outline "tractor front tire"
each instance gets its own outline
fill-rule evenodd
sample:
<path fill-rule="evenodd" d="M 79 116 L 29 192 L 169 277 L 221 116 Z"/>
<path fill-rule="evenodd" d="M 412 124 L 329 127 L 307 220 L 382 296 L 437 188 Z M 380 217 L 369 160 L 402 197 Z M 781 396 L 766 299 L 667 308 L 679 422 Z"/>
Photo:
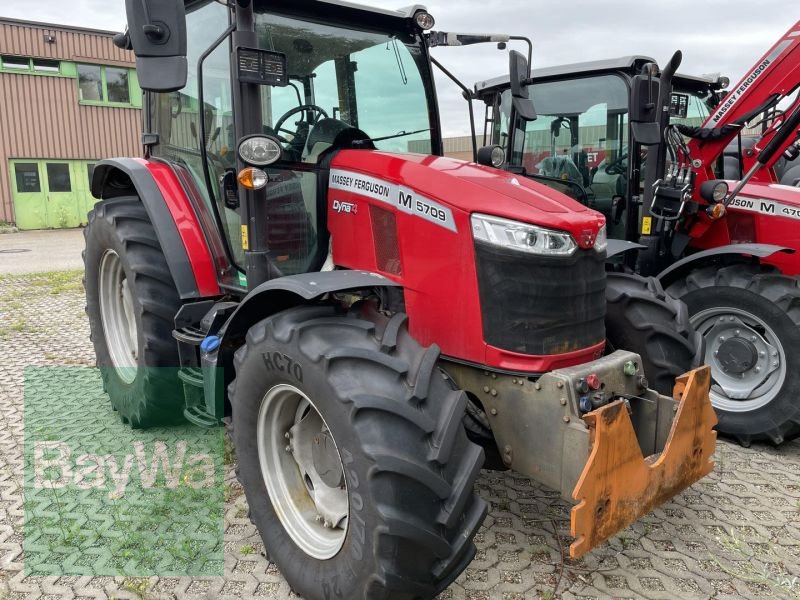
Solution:
<path fill-rule="evenodd" d="M 800 282 L 797 278 L 784 275 L 772 266 L 742 263 L 725 266 L 709 265 L 690 272 L 687 277 L 671 285 L 668 289 L 681 297 L 687 304 L 692 322 L 706 340 L 706 361 L 712 369 L 711 401 L 718 415 L 718 431 L 748 446 L 754 441 L 766 440 L 778 445 L 800 436 L 800 338 Z"/>
<path fill-rule="evenodd" d="M 85 248 L 83 255 L 85 270 L 86 311 L 90 326 L 90 338 L 93 343 L 105 390 L 123 422 L 137 428 L 171 425 L 182 422 L 184 405 L 182 385 L 177 376 L 179 361 L 177 345 L 172 336 L 175 316 L 180 306 L 180 299 L 152 224 L 144 207 L 138 197 L 120 197 L 98 202 L 89 214 L 89 222 L 84 230 Z"/>
<path fill-rule="evenodd" d="M 606 299 L 607 303 L 606 324 L 606 334 L 608 342 L 612 349 L 626 350 L 640 354 L 644 371 L 652 389 L 671 397 L 676 377 L 698 366 L 703 360 L 703 344 L 701 336 L 691 326 L 686 305 L 680 300 L 667 294 L 655 278 L 626 273 L 609 272 L 607 276 Z"/>
<path fill-rule="evenodd" d="M 431 598 L 449 585 L 474 557 L 475 549 L 472 539 L 486 514 L 487 504 L 473 493 L 473 485 L 483 461 L 483 449 L 468 441 L 462 423 L 466 401 L 465 393 L 452 389 L 437 367 L 438 347 L 422 348 L 408 335 L 405 315 L 344 314 L 329 306 L 304 306 L 285 311 L 253 325 L 235 356 L 236 378 L 230 389 L 237 460 L 250 511 L 268 553 L 295 592 L 305 598 Z"/>

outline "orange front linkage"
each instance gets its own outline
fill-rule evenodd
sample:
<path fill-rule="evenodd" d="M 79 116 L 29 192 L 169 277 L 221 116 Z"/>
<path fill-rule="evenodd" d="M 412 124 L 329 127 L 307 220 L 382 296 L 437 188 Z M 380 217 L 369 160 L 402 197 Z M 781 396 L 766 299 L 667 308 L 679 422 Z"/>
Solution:
<path fill-rule="evenodd" d="M 712 429 L 718 421 L 709 400 L 710 368 L 705 366 L 684 374 L 675 381 L 674 398 L 679 401 L 669 436 L 662 451 L 645 458 L 642 454 L 631 420 L 623 400 L 616 401 L 592 412 L 584 417 L 590 429 L 590 456 L 573 492 L 573 498 L 577 503 L 571 511 L 571 534 L 575 539 L 570 548 L 570 557 L 578 558 L 632 523 L 640 517 L 677 494 L 712 471 L 714 464 L 712 457 L 715 450 L 716 434 Z"/>

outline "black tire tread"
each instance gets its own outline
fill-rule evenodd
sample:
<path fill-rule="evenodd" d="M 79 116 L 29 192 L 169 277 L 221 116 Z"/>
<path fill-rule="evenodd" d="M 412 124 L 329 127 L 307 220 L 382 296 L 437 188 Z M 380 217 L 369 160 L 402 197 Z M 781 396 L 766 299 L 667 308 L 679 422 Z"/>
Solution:
<path fill-rule="evenodd" d="M 691 326 L 686 305 L 680 300 L 666 292 L 657 279 L 628 273 L 608 273 L 606 290 L 607 312 L 606 321 L 607 337 L 615 348 L 636 351 L 640 354 L 644 364 L 644 370 L 652 388 L 666 395 L 671 395 L 676 377 L 701 364 L 703 357 L 703 342 L 701 337 Z"/>
<path fill-rule="evenodd" d="M 388 527 L 376 537 L 375 555 L 382 569 L 363 584 L 366 598 L 432 597 L 451 583 L 475 553 L 473 538 L 485 516 L 488 506 L 472 489 L 483 461 L 483 449 L 469 442 L 461 424 L 465 401 L 464 393 L 452 390 L 437 369 L 438 347 L 423 349 L 408 335 L 405 314 L 386 318 L 378 314 L 338 316 L 331 306 L 293 308 L 254 325 L 246 335 L 246 344 L 236 352 L 234 360 L 237 376 L 256 360 L 257 348 L 267 338 L 293 346 L 326 372 L 327 381 L 348 382 L 336 396 L 350 417 L 353 429 L 365 440 L 374 431 L 392 431 L 395 444 L 373 436 L 366 447 L 375 464 L 368 477 L 393 477 L 400 485 L 413 486 L 416 496 L 426 496 L 434 509 L 426 517 L 416 509 L 378 500 L 374 502 Z M 428 556 L 428 572 L 419 572 L 420 556 Z M 234 415 L 237 403 L 235 380 L 231 386 Z M 400 433 L 407 439 L 397 444 Z"/>
<path fill-rule="evenodd" d="M 728 287 L 746 290 L 769 300 L 786 314 L 800 328 L 800 279 L 783 274 L 774 266 L 751 263 L 736 263 L 727 266 L 707 265 L 691 271 L 686 277 L 675 282 L 668 287 L 668 291 L 680 297 L 697 290 L 715 287 Z M 735 434 L 737 441 L 744 446 L 749 446 L 752 442 L 766 439 L 777 445 L 800 437 L 800 414 L 775 427 L 753 434 Z"/>
<path fill-rule="evenodd" d="M 140 371 L 141 383 L 137 394 L 123 401 L 111 396 L 112 407 L 118 411 L 122 420 L 134 427 L 146 427 L 181 422 L 184 403 L 180 382 L 176 376 L 179 363 L 177 347 L 170 335 L 174 327 L 173 319 L 181 304 L 177 291 L 151 221 L 139 198 L 130 196 L 99 201 L 89 213 L 84 235 L 87 245 L 95 243 L 94 237 L 102 232 L 116 237 L 120 241 L 130 271 L 129 275 L 133 283 L 133 292 L 141 308 L 141 320 L 143 332 L 142 362 L 146 368 Z M 105 344 L 99 314 L 90 314 L 99 310 L 99 306 L 90 308 L 88 297 L 86 311 L 90 318 L 91 336 L 97 352 L 99 343 Z M 108 388 L 108 366 L 98 361 L 104 381 L 104 387 Z M 97 267 L 86 263 L 87 252 L 83 251 L 85 270 Z M 89 292 L 84 275 L 84 288 Z"/>

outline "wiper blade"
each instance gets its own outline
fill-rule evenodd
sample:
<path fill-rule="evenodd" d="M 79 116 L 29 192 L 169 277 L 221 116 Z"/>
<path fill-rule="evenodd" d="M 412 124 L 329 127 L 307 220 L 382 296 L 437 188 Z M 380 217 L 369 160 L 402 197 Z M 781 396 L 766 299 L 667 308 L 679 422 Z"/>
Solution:
<path fill-rule="evenodd" d="M 381 137 L 377 138 L 370 138 L 370 141 L 377 142 L 395 138 L 407 136 L 430 131 L 433 130 L 430 128 L 422 129 L 408 132 L 404 131 L 401 131 L 396 134 Z"/>

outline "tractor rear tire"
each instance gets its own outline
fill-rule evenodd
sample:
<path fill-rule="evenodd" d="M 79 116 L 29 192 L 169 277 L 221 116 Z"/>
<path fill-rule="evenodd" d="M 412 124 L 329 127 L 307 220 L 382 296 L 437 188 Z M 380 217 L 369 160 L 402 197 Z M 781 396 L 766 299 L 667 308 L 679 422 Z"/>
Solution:
<path fill-rule="evenodd" d="M 606 324 L 606 334 L 609 345 L 614 348 L 638 353 L 642 360 L 644 372 L 652 389 L 671 397 L 676 377 L 700 365 L 703 358 L 703 345 L 701 336 L 691 327 L 687 308 L 683 302 L 665 292 L 658 280 L 628 273 L 609 272 L 607 276 L 606 299 L 607 303 Z"/>
<path fill-rule="evenodd" d="M 183 422 L 183 387 L 177 376 L 179 362 L 177 345 L 172 336 L 175 315 L 180 307 L 180 299 L 153 226 L 143 205 L 138 197 L 119 197 L 98 202 L 89 214 L 89 223 L 84 230 L 85 248 L 83 255 L 85 270 L 86 311 L 90 326 L 90 338 L 93 343 L 105 390 L 123 422 L 137 428 L 171 425 Z"/>
<path fill-rule="evenodd" d="M 438 347 L 421 348 L 408 334 L 405 314 L 388 318 L 375 313 L 344 314 L 329 306 L 303 306 L 282 312 L 251 326 L 244 345 L 235 355 L 236 380 L 230 386 L 236 452 L 240 475 L 253 519 L 269 555 L 294 591 L 305 598 L 431 598 L 448 586 L 471 561 L 476 551 L 472 539 L 486 515 L 487 504 L 472 491 L 483 460 L 483 449 L 468 441 L 462 423 L 466 401 L 464 392 L 453 389 L 437 369 Z M 314 418 L 314 445 L 327 448 L 328 458 L 310 461 L 301 441 L 310 437 L 300 429 L 307 418 Z M 344 493 L 348 510 L 326 499 Z M 327 516 L 337 507 L 336 518 Z M 318 482 L 327 476 L 324 488 Z"/>
<path fill-rule="evenodd" d="M 692 322 L 707 339 L 706 361 L 712 368 L 711 400 L 718 416 L 718 431 L 748 446 L 754 441 L 766 440 L 778 445 L 800 436 L 800 347 L 800 279 L 782 274 L 772 266 L 742 263 L 721 267 L 717 265 L 703 267 L 690 272 L 687 277 L 671 285 L 669 290 L 680 296 L 687 304 Z M 736 386 L 740 383 L 731 379 L 731 372 L 745 382 L 750 379 L 759 385 L 744 399 L 732 399 L 720 384 L 720 380 Z M 746 359 L 744 363 L 732 362 L 742 357 Z"/>

